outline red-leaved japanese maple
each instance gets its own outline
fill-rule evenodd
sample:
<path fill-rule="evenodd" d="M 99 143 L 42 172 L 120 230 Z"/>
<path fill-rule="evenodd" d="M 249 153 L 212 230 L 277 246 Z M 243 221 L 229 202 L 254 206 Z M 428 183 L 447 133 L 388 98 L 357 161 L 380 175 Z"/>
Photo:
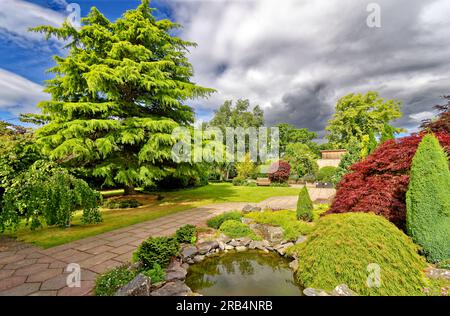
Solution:
<path fill-rule="evenodd" d="M 289 163 L 285 161 L 280 160 L 280 161 L 273 163 L 270 167 L 268 174 L 268 176 L 271 182 L 278 183 L 284 183 L 288 181 L 290 175 L 291 169 L 291 167 Z"/>
<path fill-rule="evenodd" d="M 358 212 L 371 212 L 383 216 L 401 228 L 405 228 L 406 210 L 405 199 L 409 181 L 409 173 L 411 166 L 412 159 L 424 134 L 424 133 L 387 141 L 381 145 L 370 155 L 364 160 L 350 167 L 351 172 L 343 177 L 338 185 L 338 190 L 336 196 L 330 209 L 326 214 L 335 213 Z M 446 133 L 436 133 L 441 145 L 450 153 L 450 134 Z"/>

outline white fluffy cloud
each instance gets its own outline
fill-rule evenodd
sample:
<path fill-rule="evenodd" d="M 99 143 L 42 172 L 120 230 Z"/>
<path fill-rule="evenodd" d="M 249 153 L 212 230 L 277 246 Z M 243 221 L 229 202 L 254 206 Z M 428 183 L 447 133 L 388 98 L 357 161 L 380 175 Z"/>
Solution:
<path fill-rule="evenodd" d="M 450 92 L 450 19 L 450 2 L 446 0 L 380 0 L 382 28 L 370 28 L 366 25 L 368 0 L 285 0 L 281 1 L 265 0 L 249 1 L 183 1 L 173 4 L 176 20 L 184 25 L 181 36 L 198 43 L 198 48 L 191 49 L 191 60 L 194 66 L 197 83 L 210 87 L 216 88 L 219 92 L 207 101 L 199 101 L 194 105 L 202 112 L 217 108 L 225 99 L 248 98 L 254 103 L 264 107 L 268 124 L 285 121 L 321 132 L 332 113 L 335 102 L 339 97 L 351 92 L 379 91 L 383 97 L 401 99 L 404 103 L 404 117 L 396 124 L 412 129 L 418 124 L 417 119 L 439 101 L 440 96 Z"/>
<path fill-rule="evenodd" d="M 0 0 L 0 37 L 12 41 L 24 47 L 30 47 L 43 40 L 42 35 L 28 31 L 29 28 L 41 25 L 51 25 L 56 26 L 62 24 L 66 17 L 65 15 L 51 9 L 47 8 L 28 2 L 21 0 Z"/>
<path fill-rule="evenodd" d="M 20 113 L 37 112 L 36 104 L 40 101 L 49 99 L 49 95 L 43 92 L 43 87 L 18 75 L 0 68 L 0 110 L 10 112 L 14 115 L 18 115 Z"/>

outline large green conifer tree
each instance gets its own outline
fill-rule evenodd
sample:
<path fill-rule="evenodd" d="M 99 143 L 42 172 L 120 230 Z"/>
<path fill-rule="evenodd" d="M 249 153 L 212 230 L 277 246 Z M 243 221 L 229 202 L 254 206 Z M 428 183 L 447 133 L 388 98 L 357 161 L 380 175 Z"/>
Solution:
<path fill-rule="evenodd" d="M 171 132 L 176 126 L 192 124 L 194 117 L 193 110 L 185 104 L 186 100 L 209 95 L 213 90 L 197 86 L 191 80 L 193 69 L 186 56 L 188 48 L 195 45 L 170 34 L 180 26 L 168 20 L 156 20 L 149 5 L 149 0 L 143 0 L 137 9 L 125 12 L 117 21 L 111 22 L 94 7 L 83 21 L 82 28 L 76 29 L 66 22 L 60 27 L 42 26 L 32 29 L 46 35 L 47 39 L 53 36 L 67 41 L 68 53 L 66 57 L 55 56 L 56 66 L 50 70 L 56 77 L 47 81 L 46 91 L 52 95 L 52 100 L 39 103 L 49 122 L 37 131 L 36 135 L 46 154 L 51 158 L 72 166 L 85 168 L 98 177 L 104 177 L 107 185 L 123 185 L 127 193 L 133 193 L 135 185 L 152 185 L 154 181 L 169 175 L 177 176 L 196 172 L 194 167 L 184 164 L 174 164 L 171 158 L 172 139 Z"/>

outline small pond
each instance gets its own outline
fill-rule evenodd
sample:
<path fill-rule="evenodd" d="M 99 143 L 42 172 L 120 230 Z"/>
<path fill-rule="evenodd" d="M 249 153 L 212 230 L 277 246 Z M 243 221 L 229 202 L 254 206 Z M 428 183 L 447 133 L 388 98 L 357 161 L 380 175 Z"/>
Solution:
<path fill-rule="evenodd" d="M 302 295 L 302 288 L 296 283 L 293 272 L 289 267 L 289 261 L 274 253 L 267 253 L 256 251 L 250 251 L 248 252 L 233 252 L 208 258 L 201 262 L 193 265 L 189 268 L 186 283 L 193 291 L 206 296 L 297 296 Z"/>

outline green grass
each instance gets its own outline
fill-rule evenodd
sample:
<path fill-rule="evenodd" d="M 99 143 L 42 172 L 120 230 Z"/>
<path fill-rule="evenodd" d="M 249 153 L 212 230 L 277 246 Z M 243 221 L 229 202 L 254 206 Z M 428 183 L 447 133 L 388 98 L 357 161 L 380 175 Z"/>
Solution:
<path fill-rule="evenodd" d="M 46 227 L 33 231 L 23 225 L 12 235 L 23 241 L 35 244 L 44 248 L 48 248 L 84 238 L 142 222 L 156 219 L 168 215 L 184 211 L 204 205 L 211 204 L 229 202 L 259 202 L 273 196 L 290 196 L 299 194 L 297 188 L 243 187 L 237 187 L 227 183 L 219 183 L 197 188 L 177 191 L 165 192 L 161 192 L 133 197 L 144 205 L 134 209 L 118 209 L 114 210 L 102 209 L 103 222 L 95 225 L 83 225 L 81 222 L 81 213 L 75 214 L 71 228 Z M 118 190 L 104 192 L 104 196 L 110 197 L 120 195 L 124 191 Z M 158 194 L 162 196 L 163 200 L 157 200 Z"/>
<path fill-rule="evenodd" d="M 305 243 L 291 247 L 287 252 L 301 258 L 297 275 L 299 281 L 306 287 L 318 288 L 326 290 L 331 290 L 340 284 L 346 284 L 359 295 L 371 296 L 375 295 L 390 296 L 415 295 L 424 295 L 423 289 L 429 284 L 422 270 L 426 267 L 425 259 L 418 255 L 418 247 L 414 245 L 410 238 L 391 223 L 382 217 L 373 214 L 359 213 L 347 213 L 330 215 L 320 218 L 316 223 L 314 229 Z M 374 267 L 370 271 L 371 264 L 377 264 L 380 269 L 380 286 L 367 287 L 367 280 L 376 273 Z"/>
<path fill-rule="evenodd" d="M 314 224 L 301 221 L 297 220 L 295 211 L 285 210 L 280 211 L 273 211 L 253 212 L 245 215 L 245 217 L 249 218 L 260 224 L 265 224 L 282 227 L 284 231 L 284 238 L 287 240 L 295 240 L 302 235 L 308 235 L 312 230 Z"/>
<path fill-rule="evenodd" d="M 235 238 L 248 237 L 254 240 L 260 240 L 261 238 L 254 233 L 250 228 L 249 226 L 239 221 L 235 220 L 225 220 L 220 227 L 220 231 L 230 238 Z"/>

